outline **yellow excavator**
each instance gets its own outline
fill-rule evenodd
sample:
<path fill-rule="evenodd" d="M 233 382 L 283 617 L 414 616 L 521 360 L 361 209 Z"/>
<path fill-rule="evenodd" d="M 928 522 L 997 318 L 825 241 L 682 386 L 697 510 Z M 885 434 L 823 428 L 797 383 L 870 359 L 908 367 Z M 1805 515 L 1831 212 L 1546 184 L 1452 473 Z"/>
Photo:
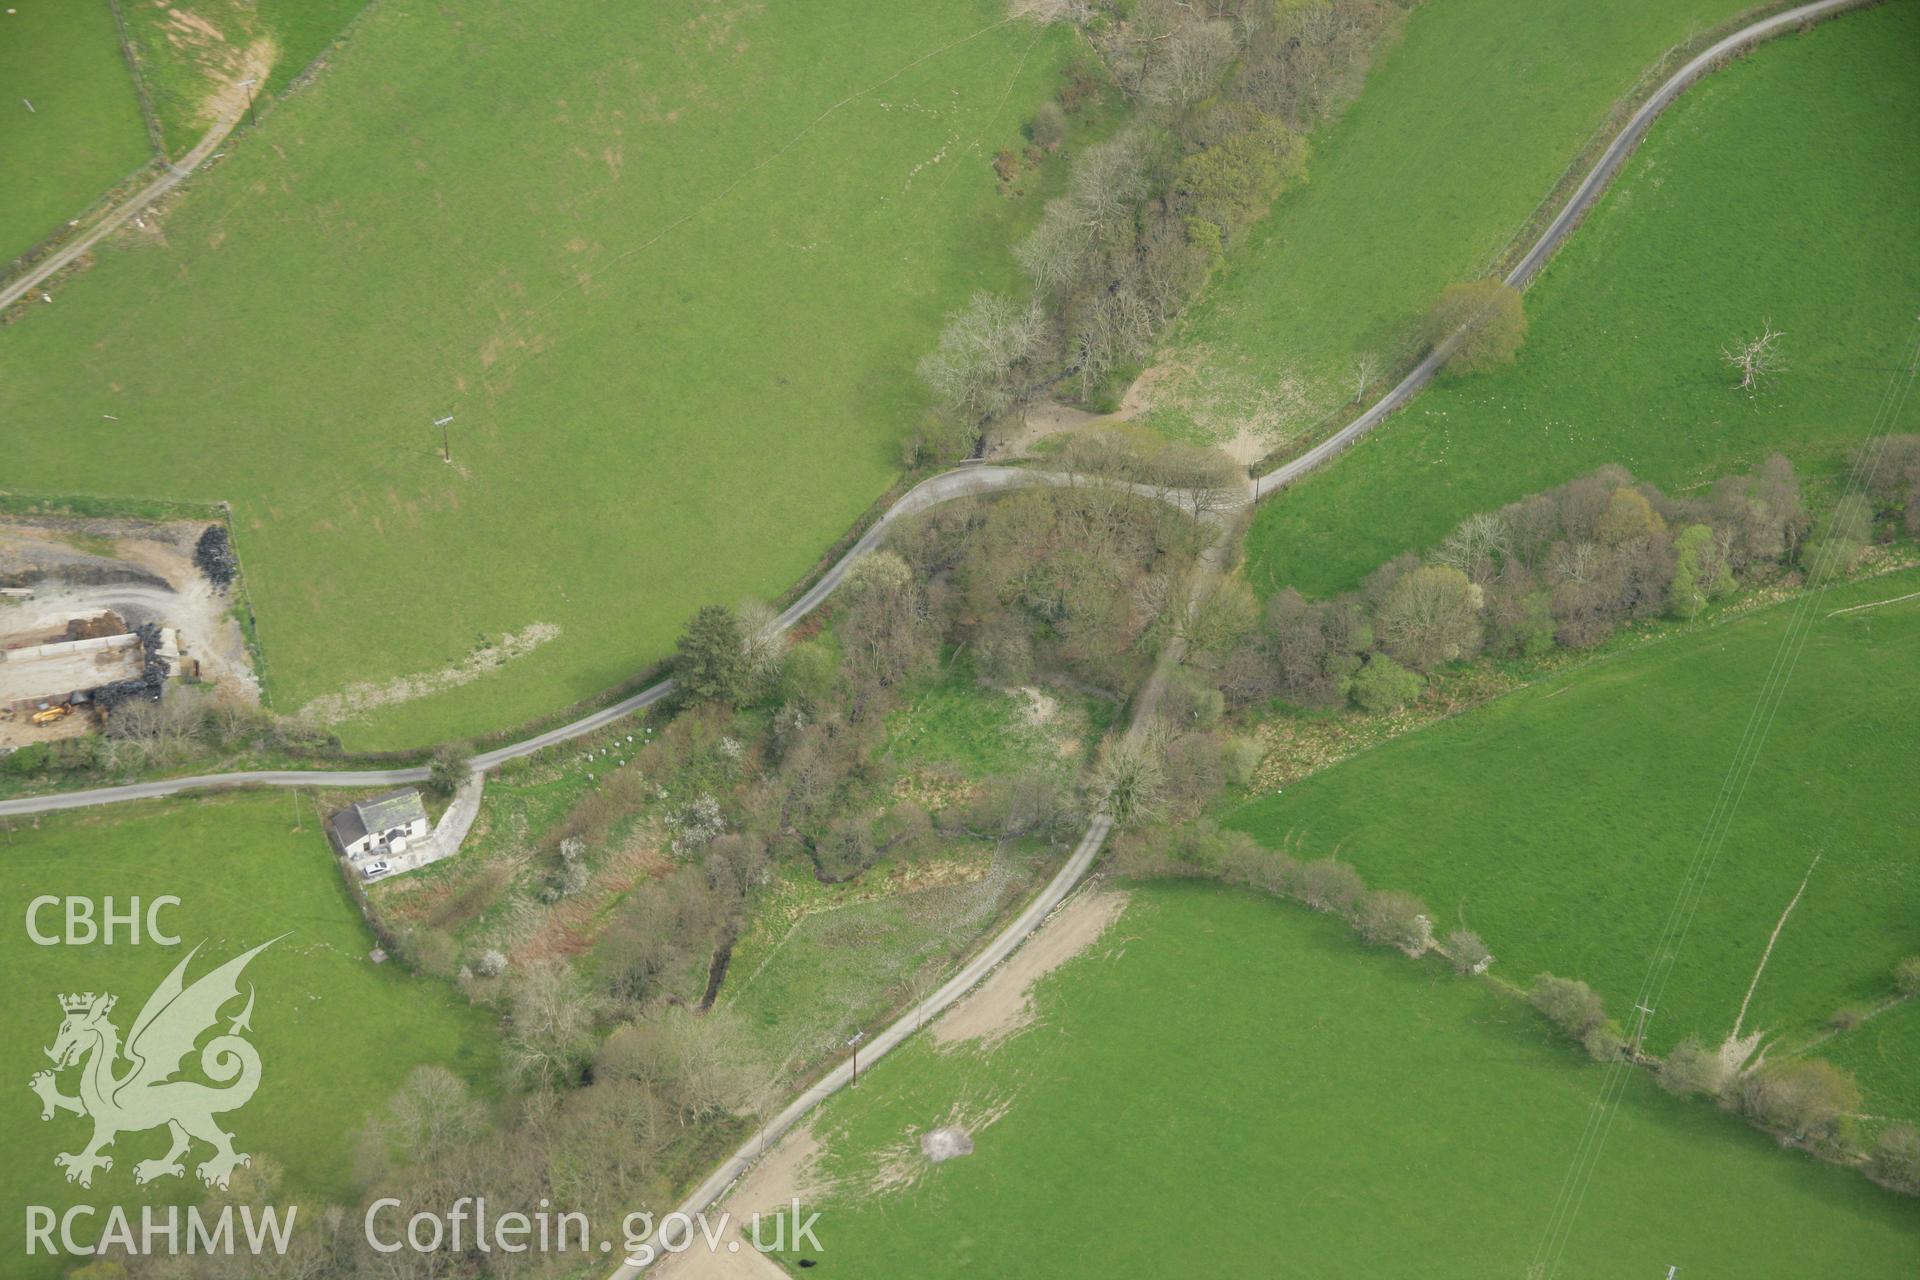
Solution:
<path fill-rule="evenodd" d="M 50 725 L 73 713 L 74 708 L 69 702 L 37 712 L 31 718 L 32 724 L 36 726 Z"/>

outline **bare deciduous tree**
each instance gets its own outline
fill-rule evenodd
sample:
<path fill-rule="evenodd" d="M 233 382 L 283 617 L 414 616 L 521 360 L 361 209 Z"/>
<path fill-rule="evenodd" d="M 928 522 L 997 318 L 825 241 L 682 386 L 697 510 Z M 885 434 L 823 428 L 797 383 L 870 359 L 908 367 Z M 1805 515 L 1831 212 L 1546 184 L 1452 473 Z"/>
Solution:
<path fill-rule="evenodd" d="M 763 686 L 778 675 L 785 653 L 786 645 L 784 632 L 780 629 L 777 610 L 764 602 L 751 599 L 742 602 L 735 612 L 739 620 L 743 657 L 749 677 Z"/>
<path fill-rule="evenodd" d="M 470 1141 L 485 1131 L 487 1123 L 484 1107 L 472 1098 L 465 1082 L 445 1068 L 434 1064 L 416 1068 L 390 1100 L 384 1116 L 371 1120 L 369 1128 L 392 1154 L 405 1154 L 409 1159 L 436 1160 L 459 1144 Z"/>
<path fill-rule="evenodd" d="M 1165 44 L 1164 54 L 1155 61 L 1143 84 L 1142 95 L 1149 101 L 1181 112 L 1203 99 L 1211 92 L 1235 56 L 1236 49 L 1232 28 L 1222 22 L 1186 23 L 1174 30 Z"/>
<path fill-rule="evenodd" d="M 529 966 L 517 983 L 511 996 L 507 1063 L 516 1079 L 554 1084 L 569 1077 L 585 1053 L 593 1021 L 593 999 L 579 986 L 565 962 L 551 962 Z"/>
<path fill-rule="evenodd" d="M 952 315 L 942 333 L 936 350 L 920 361 L 919 372 L 929 386 L 949 408 L 976 421 L 1004 413 L 1015 405 L 1019 391 L 1013 373 L 1033 353 L 1042 335 L 1045 321 L 1039 307 L 985 292 L 975 294 L 963 308 Z"/>
<path fill-rule="evenodd" d="M 1092 231 L 1073 201 L 1063 197 L 1049 202 L 1041 221 L 1015 249 L 1016 260 L 1044 293 L 1064 291 L 1084 274 Z"/>
<path fill-rule="evenodd" d="M 1354 357 L 1351 372 L 1354 386 L 1353 397 L 1356 403 L 1364 398 L 1367 391 L 1379 377 L 1382 371 L 1382 361 L 1379 354 L 1372 350 L 1364 350 Z"/>
<path fill-rule="evenodd" d="M 1439 562 L 1471 575 L 1481 561 L 1497 555 L 1504 558 L 1510 555 L 1511 531 L 1505 515 L 1499 512 L 1483 512 L 1467 517 L 1441 545 L 1436 557 Z"/>
<path fill-rule="evenodd" d="M 1410 666 L 1422 670 L 1477 653 L 1482 640 L 1476 591 L 1463 572 L 1447 566 L 1426 566 L 1399 578 L 1381 605 L 1376 622 L 1379 636 L 1388 651 Z"/>
<path fill-rule="evenodd" d="M 1125 827 L 1150 820 L 1160 812 L 1166 801 L 1164 773 L 1158 751 L 1148 744 L 1129 736 L 1108 740 L 1102 749 L 1094 773 L 1094 787 L 1102 806 L 1113 819 L 1116 826 Z"/>
<path fill-rule="evenodd" d="M 1139 130 L 1130 130 L 1082 152 L 1069 181 L 1069 197 L 1084 223 L 1102 235 L 1123 220 L 1131 221 L 1134 205 L 1147 191 L 1147 156 L 1150 142 Z"/>
<path fill-rule="evenodd" d="M 1755 338 L 1723 348 L 1723 357 L 1740 375 L 1734 388 L 1752 393 L 1757 391 L 1767 378 L 1787 370 L 1777 344 L 1784 334 L 1774 329 L 1769 319 L 1763 323 L 1762 332 Z"/>

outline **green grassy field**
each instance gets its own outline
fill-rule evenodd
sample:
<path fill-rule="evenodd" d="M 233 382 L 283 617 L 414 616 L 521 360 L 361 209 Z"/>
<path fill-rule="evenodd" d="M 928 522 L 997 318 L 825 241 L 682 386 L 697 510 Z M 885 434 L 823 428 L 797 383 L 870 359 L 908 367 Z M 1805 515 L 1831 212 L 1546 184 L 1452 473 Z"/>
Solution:
<path fill-rule="evenodd" d="M 1223 435 L 1249 420 L 1258 421 L 1270 447 L 1296 436 L 1352 397 L 1351 367 L 1357 354 L 1371 350 L 1389 366 L 1409 348 L 1418 319 L 1449 281 L 1485 274 L 1624 93 L 1667 49 L 1747 9 L 1747 0 L 1452 0 L 1415 9 L 1399 43 L 1381 52 L 1361 96 L 1342 120 L 1319 130 L 1307 185 L 1288 195 L 1231 256 L 1229 268 L 1181 323 L 1161 362 L 1191 370 L 1155 397 L 1155 422 L 1183 435 Z"/>
<path fill-rule="evenodd" d="M 1580 667 L 1383 746 L 1238 809 L 1229 823 L 1273 844 L 1293 833 L 1315 857 L 1337 849 L 1375 886 L 1415 891 L 1435 909 L 1438 928 L 1471 927 L 1488 939 L 1503 977 L 1524 984 L 1542 969 L 1585 979 L 1607 996 L 1615 1016 L 1627 1015 L 1793 611 L 1792 601 Z M 1784 925 L 1743 1027 L 1788 1037 L 1775 1056 L 1813 1035 L 1834 1010 L 1891 997 L 1890 967 L 1920 948 L 1919 796 L 1911 782 L 1920 744 L 1920 599 L 1819 620 L 1811 629 L 1648 1033 L 1661 1050 L 1691 1032 L 1716 1045 L 1729 1031 L 1773 929 L 1819 855 L 1804 897 Z M 1907 1051 L 1853 1051 L 1845 1036 L 1818 1051 L 1847 1052 L 1886 1108 L 1920 1119 L 1920 1082 Z M 1920 592 L 1920 569 L 1835 587 L 1820 612 Z M 1866 1041 L 1898 1026 L 1891 1014 L 1852 1033 Z"/>
<path fill-rule="evenodd" d="M 1909 142 L 1920 127 L 1920 6 L 1904 0 L 1771 43 L 1688 91 L 1654 127 L 1615 184 L 1527 296 L 1531 331 L 1516 366 L 1430 390 L 1331 467 L 1262 508 L 1248 537 L 1248 580 L 1263 593 L 1288 584 L 1315 595 L 1347 588 L 1388 557 L 1437 542 L 1458 520 L 1614 461 L 1674 491 L 1738 470 L 1777 448 L 1817 468 L 1830 464 L 1870 427 L 1920 298 L 1920 241 L 1913 236 L 1913 209 L 1920 206 L 1920 159 Z M 1752 398 L 1733 390 L 1721 348 L 1755 335 L 1768 319 L 1781 330 L 1789 371 Z"/>
<path fill-rule="evenodd" d="M 439 1064 L 492 1091 L 495 1053 L 491 1020 L 446 988 L 411 977 L 396 964 L 375 967 L 366 957 L 375 944 L 344 888 L 310 806 L 298 831 L 288 795 L 253 795 L 44 818 L 33 828 L 14 819 L 0 839 L 0 906 L 7 924 L 4 946 L 6 982 L 0 1003 L 10 1033 L 0 1051 L 0 1074 L 12 1099 L 0 1116 L 0 1132 L 12 1157 L 0 1173 L 0 1200 L 10 1207 L 0 1225 L 0 1250 L 8 1276 L 54 1276 L 60 1268 L 24 1259 L 21 1206 L 185 1201 L 200 1192 L 190 1168 L 185 1182 L 139 1188 L 133 1181 L 134 1164 L 165 1152 L 165 1131 L 125 1133 L 113 1145 L 114 1168 L 96 1175 L 90 1191 L 67 1184 L 51 1161 L 56 1152 L 78 1150 L 86 1137 L 85 1121 L 63 1112 L 44 1124 L 26 1086 L 60 1027 L 62 993 L 109 990 L 119 998 L 112 1018 L 124 1036 L 151 990 L 198 943 L 188 981 L 254 945 L 287 933 L 249 965 L 242 980 L 257 990 L 251 1037 L 264 1063 L 260 1089 L 246 1106 L 222 1117 L 239 1150 L 269 1157 L 286 1170 L 288 1194 L 309 1205 L 349 1201 L 354 1132 L 417 1064 Z M 24 928 L 29 901 L 46 894 L 147 901 L 167 893 L 182 899 L 160 917 L 182 943 L 44 947 L 31 942 Z M 61 932 L 59 907 L 41 912 L 41 932 Z M 59 1081 L 64 1092 L 75 1091 L 71 1071 Z"/>
<path fill-rule="evenodd" d="M 189 152 L 216 118 L 207 108 L 210 96 L 266 67 L 255 90 L 257 101 L 276 95 L 313 62 L 367 4 L 368 0 L 197 0 L 191 5 L 137 3 L 126 5 L 125 15 L 166 147 L 176 157 Z M 249 62 L 249 54 L 258 52 L 259 63 Z"/>
<path fill-rule="evenodd" d="M 961 652 L 950 655 L 940 675 L 905 696 L 905 704 L 889 717 L 884 756 L 907 766 L 953 769 L 973 780 L 1034 768 L 1071 775 L 1084 765 L 1111 722 L 1116 709 L 1113 703 L 1053 686 L 1008 690 L 979 685 L 970 655 Z"/>
<path fill-rule="evenodd" d="M 0 13 L 0 85 L 5 85 L 6 99 L 0 106 L 0 157 L 4 158 L 5 183 L 0 186 L 0 263 L 13 260 L 92 205 L 109 187 L 141 167 L 152 155 L 134 87 L 106 0 L 14 0 L 9 12 Z"/>
<path fill-rule="evenodd" d="M 0 435 L 10 489 L 229 499 L 281 711 L 360 681 L 395 699 L 340 726 L 351 745 L 408 746 L 515 724 L 599 693 L 665 653 L 694 607 L 784 592 L 894 478 L 898 441 L 925 403 L 913 365 L 969 290 L 1017 282 L 1008 244 L 1064 169 L 1055 161 L 1022 199 L 1001 195 L 988 161 L 1053 89 L 1074 42 L 1067 31 L 1009 19 L 999 0 L 900 9 L 864 0 L 723 15 L 702 4 L 490 3 L 446 11 L 371 10 L 324 75 L 262 122 L 165 222 L 165 242 L 124 242 L 44 310 L 0 336 Z M 436 678 L 537 625 L 547 641 L 466 684 Z M 452 415 L 452 466 L 442 462 L 436 418 Z"/>
<path fill-rule="evenodd" d="M 790 1066 L 832 1061 L 852 1032 L 879 1027 L 915 993 L 931 992 L 1010 907 L 1025 900 L 1054 868 L 1058 857 L 1037 842 L 1011 843 L 998 851 L 989 842 L 954 840 L 924 858 L 872 869 L 851 885 L 821 886 L 805 868 L 779 867 L 772 882 L 757 895 L 748 928 L 733 953 L 728 978 L 716 1003 L 742 1016 L 764 1061 Z"/>
<path fill-rule="evenodd" d="M 1862 1083 L 1866 1112 L 1880 1116 L 1912 1114 L 1912 1082 L 1920 1077 L 1920 1003 L 1909 999 L 1875 1015 L 1861 1027 L 1817 1046 L 1813 1052 L 1854 1073 Z"/>
<path fill-rule="evenodd" d="M 1042 1023 L 992 1053 L 934 1051 L 924 1037 L 864 1073 L 859 1091 L 830 1100 L 815 1128 L 826 1144 L 820 1172 L 842 1188 L 805 1201 L 822 1212 L 816 1266 L 795 1274 L 837 1276 L 1160 1276 L 1178 1255 L 1207 1275 L 1448 1279 L 1525 1275 L 1603 1074 L 1559 1042 L 1527 1007 L 1430 965 L 1359 947 L 1342 926 L 1280 902 L 1188 884 L 1143 889 L 1103 939 L 1036 989 Z M 1910 1275 L 1920 1244 L 1920 1214 L 1855 1174 L 1787 1153 L 1711 1108 L 1674 1102 L 1640 1078 L 1626 1092 L 1557 1275 L 1572 1280 L 1681 1274 L 1769 1277 Z M 1003 1118 L 974 1132 L 974 1154 L 928 1169 L 914 1135 L 948 1121 L 957 1104 L 964 1115 L 1006 1108 Z M 904 1168 L 918 1175 L 912 1186 L 869 1194 L 847 1191 Z"/>

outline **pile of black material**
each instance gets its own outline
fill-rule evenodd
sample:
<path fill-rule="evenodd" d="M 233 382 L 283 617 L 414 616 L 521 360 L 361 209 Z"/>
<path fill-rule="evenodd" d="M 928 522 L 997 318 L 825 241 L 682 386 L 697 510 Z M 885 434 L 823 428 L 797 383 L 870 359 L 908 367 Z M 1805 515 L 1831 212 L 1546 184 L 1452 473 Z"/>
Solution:
<path fill-rule="evenodd" d="M 213 585 L 224 588 L 230 585 L 237 573 L 238 565 L 230 542 L 228 530 L 224 524 L 214 524 L 208 526 L 197 541 L 194 556 L 195 563 Z"/>
<path fill-rule="evenodd" d="M 95 690 L 91 696 L 95 704 L 108 710 L 123 702 L 142 698 L 158 702 L 171 667 L 169 661 L 160 654 L 161 638 L 160 627 L 147 622 L 135 628 L 134 634 L 141 640 L 144 656 L 143 670 L 140 676 L 111 683 Z"/>

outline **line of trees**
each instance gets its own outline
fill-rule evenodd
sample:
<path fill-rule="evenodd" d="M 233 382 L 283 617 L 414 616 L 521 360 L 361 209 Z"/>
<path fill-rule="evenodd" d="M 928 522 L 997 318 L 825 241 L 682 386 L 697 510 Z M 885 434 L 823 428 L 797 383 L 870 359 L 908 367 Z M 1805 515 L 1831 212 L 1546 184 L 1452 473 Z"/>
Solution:
<path fill-rule="evenodd" d="M 1450 931 L 1443 939 L 1435 934 L 1435 916 L 1419 897 L 1402 891 L 1370 889 L 1356 868 L 1334 856 L 1303 861 L 1292 847 L 1268 849 L 1244 833 L 1227 830 L 1202 815 L 1177 822 L 1145 825 L 1122 832 L 1114 841 L 1112 865 L 1119 874 L 1136 878 L 1191 878 L 1214 879 L 1292 900 L 1310 909 L 1342 919 L 1369 945 L 1394 947 L 1413 958 L 1436 952 L 1462 975 L 1484 974 L 1495 960 L 1479 934 L 1463 927 Z"/>
<path fill-rule="evenodd" d="M 952 460 L 974 449 L 986 424 L 1016 411 L 1045 389 L 1063 384 L 1084 402 L 1099 404 L 1118 374 L 1147 355 L 1156 337 L 1216 268 L 1224 253 L 1285 191 L 1306 181 L 1309 128 L 1352 100 L 1381 38 L 1396 26 L 1411 0 L 1329 0 L 1283 7 L 1264 0 L 1082 0 L 1065 8 L 1099 59 L 1099 78 L 1129 102 L 1128 122 L 1112 137 L 1071 154 L 1066 193 L 1049 202 L 1038 225 L 1014 252 L 1031 285 L 1027 299 L 978 293 L 954 314 L 920 370 L 938 405 L 905 443 L 908 463 Z M 1064 135 L 1063 115 L 1079 109 L 1096 77 L 1084 65 L 1074 70 L 1059 104 L 1045 106 L 1028 129 L 1037 147 L 1050 152 Z"/>
<path fill-rule="evenodd" d="M 1920 1195 L 1920 1129 L 1910 1123 L 1889 1123 L 1869 1136 L 1861 1131 L 1861 1089 L 1849 1072 L 1819 1058 L 1789 1058 L 1738 1071 L 1694 1036 L 1682 1040 L 1663 1058 L 1648 1055 L 1625 1035 L 1600 994 L 1586 982 L 1542 972 L 1518 995 L 1598 1062 L 1628 1058 L 1655 1071 L 1658 1084 L 1678 1097 L 1705 1095 L 1790 1145 L 1803 1147 L 1827 1159 L 1857 1165 L 1883 1185 L 1910 1195 Z M 1356 868 L 1334 856 L 1302 860 L 1294 840 L 1272 849 L 1192 811 L 1173 820 L 1138 824 L 1114 837 L 1111 866 L 1119 874 L 1137 879 L 1203 878 L 1269 893 L 1344 920 L 1364 943 L 1395 948 L 1414 958 L 1435 952 L 1463 977 L 1487 973 L 1495 958 L 1480 935 L 1462 926 L 1437 937 L 1435 917 L 1420 898 L 1402 891 L 1370 889 Z M 1920 955 L 1896 964 L 1892 977 L 1894 1002 L 1920 997 Z"/>
<path fill-rule="evenodd" d="M 1309 601 L 1290 588 L 1271 597 L 1213 674 L 1232 706 L 1279 698 L 1313 708 L 1349 701 L 1368 711 L 1392 710 L 1418 697 L 1428 672 L 1485 653 L 1500 657 L 1532 657 L 1556 647 L 1579 649 L 1600 644 L 1622 624 L 1658 617 L 1690 618 L 1743 584 L 1759 584 L 1796 570 L 1812 576 L 1838 576 L 1853 567 L 1873 533 L 1876 511 L 1863 497 L 1846 498 L 1818 525 L 1808 511 L 1791 463 L 1776 455 L 1747 475 L 1725 477 L 1700 496 L 1671 497 L 1614 465 L 1494 511 L 1470 516 L 1425 557 L 1408 552 L 1380 567 L 1354 592 L 1329 601 Z M 1906 472 L 1888 463 L 1882 505 L 1908 502 Z"/>

